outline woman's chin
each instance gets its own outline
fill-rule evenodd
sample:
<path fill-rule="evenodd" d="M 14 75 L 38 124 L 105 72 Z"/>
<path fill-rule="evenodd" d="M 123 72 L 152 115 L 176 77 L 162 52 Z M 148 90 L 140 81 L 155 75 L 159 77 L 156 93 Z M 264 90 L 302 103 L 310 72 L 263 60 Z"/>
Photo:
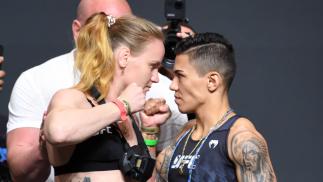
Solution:
<path fill-rule="evenodd" d="M 185 111 L 185 107 L 184 109 L 182 103 L 176 100 L 175 101 L 176 105 L 177 103 L 178 109 L 181 113 L 185 113 L 186 109 Z"/>

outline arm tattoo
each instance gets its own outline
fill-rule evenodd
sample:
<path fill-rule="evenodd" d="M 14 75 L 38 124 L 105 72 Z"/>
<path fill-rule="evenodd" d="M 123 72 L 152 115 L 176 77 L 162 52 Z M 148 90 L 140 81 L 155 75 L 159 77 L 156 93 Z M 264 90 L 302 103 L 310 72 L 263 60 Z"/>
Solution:
<path fill-rule="evenodd" d="M 246 182 L 269 182 L 276 181 L 276 179 L 273 168 L 270 161 L 268 149 L 267 145 L 264 139 L 249 131 L 243 131 L 235 134 L 232 139 L 231 147 L 232 151 L 232 155 L 234 159 L 239 165 L 237 171 L 241 181 Z"/>
<path fill-rule="evenodd" d="M 159 154 L 162 155 L 163 159 L 164 160 L 156 161 L 159 162 L 160 169 L 158 171 L 158 180 L 156 181 L 160 182 L 163 181 L 167 181 L 168 177 L 169 165 L 171 161 L 173 151 L 175 146 L 171 145 L 171 146 L 166 147 L 162 153 Z"/>
<path fill-rule="evenodd" d="M 83 182 L 91 182 L 91 178 L 89 177 L 84 177 Z"/>

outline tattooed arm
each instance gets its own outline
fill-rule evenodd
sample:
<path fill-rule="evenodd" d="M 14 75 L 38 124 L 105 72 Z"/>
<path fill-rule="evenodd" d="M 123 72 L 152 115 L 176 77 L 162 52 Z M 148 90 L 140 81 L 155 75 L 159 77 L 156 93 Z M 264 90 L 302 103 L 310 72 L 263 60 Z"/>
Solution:
<path fill-rule="evenodd" d="M 174 145 L 172 145 L 167 147 L 161 152 L 160 152 L 157 158 L 156 163 L 157 178 L 156 178 L 158 182 L 168 181 L 168 168 L 171 160 L 174 147 Z"/>
<path fill-rule="evenodd" d="M 228 148 L 229 156 L 236 166 L 236 172 L 239 182 L 277 182 L 276 177 L 270 160 L 268 148 L 267 144 L 265 140 L 259 132 L 255 128 L 250 121 L 245 118 L 240 118 L 233 126 L 230 130 L 228 140 Z"/>

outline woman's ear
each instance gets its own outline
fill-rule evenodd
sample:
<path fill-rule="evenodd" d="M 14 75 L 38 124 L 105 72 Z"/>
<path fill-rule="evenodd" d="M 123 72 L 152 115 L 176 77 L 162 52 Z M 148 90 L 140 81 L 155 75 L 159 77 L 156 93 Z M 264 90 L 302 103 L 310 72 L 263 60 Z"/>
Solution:
<path fill-rule="evenodd" d="M 212 92 L 216 91 L 219 87 L 220 83 L 222 82 L 222 78 L 220 74 L 217 72 L 211 72 L 207 74 L 207 87 L 210 92 Z"/>
<path fill-rule="evenodd" d="M 115 53 L 116 59 L 116 60 L 118 64 L 121 69 L 125 69 L 128 63 L 130 55 L 130 49 L 128 47 L 122 46 L 118 48 L 117 49 Z"/>

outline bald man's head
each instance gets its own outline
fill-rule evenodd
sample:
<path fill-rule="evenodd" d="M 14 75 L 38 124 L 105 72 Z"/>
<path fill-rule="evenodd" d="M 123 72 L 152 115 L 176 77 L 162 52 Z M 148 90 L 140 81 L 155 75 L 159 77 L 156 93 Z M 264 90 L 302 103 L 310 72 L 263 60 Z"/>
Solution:
<path fill-rule="evenodd" d="M 115 17 L 118 17 L 132 14 L 131 8 L 126 0 L 80 0 L 80 2 L 77 11 L 77 20 L 83 25 L 87 18 L 88 18 L 95 13 L 102 12 L 111 15 Z"/>
<path fill-rule="evenodd" d="M 132 13 L 131 9 L 127 1 L 128 0 L 80 0 L 79 7 L 78 5 L 77 12 L 77 16 L 75 20 L 73 21 L 72 26 L 72 30 L 74 39 L 76 42 L 80 29 L 87 19 L 92 15 L 96 13 L 103 12 L 108 15 L 113 15 L 111 16 L 117 17 L 129 15 L 133 14 Z"/>

